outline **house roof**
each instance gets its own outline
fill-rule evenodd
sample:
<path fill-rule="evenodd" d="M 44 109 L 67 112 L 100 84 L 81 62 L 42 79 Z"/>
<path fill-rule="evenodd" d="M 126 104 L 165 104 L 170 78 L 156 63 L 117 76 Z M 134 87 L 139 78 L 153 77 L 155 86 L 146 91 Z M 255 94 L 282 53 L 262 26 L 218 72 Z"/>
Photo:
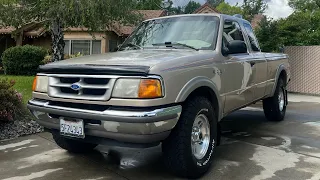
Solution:
<path fill-rule="evenodd" d="M 0 27 L 0 34 L 10 34 L 16 29 L 14 27 Z"/>
<path fill-rule="evenodd" d="M 18 29 L 17 30 L 19 31 L 24 31 L 24 34 L 29 37 L 37 37 L 41 36 L 48 31 L 39 23 L 30 23 Z M 113 31 L 119 36 L 127 36 L 131 34 L 135 27 L 131 26 L 125 26 L 118 23 L 116 23 L 109 28 L 106 28 L 106 30 Z M 144 20 L 149 19 L 160 17 L 166 15 L 166 11 L 164 10 L 139 10 L 138 12 L 142 14 Z M 0 34 L 10 34 L 15 31 L 16 31 L 15 27 L 8 27 L 2 28 L 0 26 Z M 86 31 L 89 29 L 85 28 L 78 27 L 74 28 L 65 28 L 65 31 Z M 31 26 L 29 25 L 32 24 Z"/>
<path fill-rule="evenodd" d="M 151 19 L 164 16 L 166 15 L 166 11 L 164 10 L 139 10 L 139 14 L 140 12 L 143 16 L 143 18 L 144 20 Z M 130 26 L 125 26 L 118 24 L 114 26 L 115 30 L 115 32 L 119 35 L 118 33 L 120 33 L 121 36 L 127 36 L 131 34 L 135 28 L 136 27 Z"/>
<path fill-rule="evenodd" d="M 220 13 L 217 9 L 212 6 L 211 5 L 211 4 L 207 2 L 193 12 L 193 14 L 206 13 Z"/>

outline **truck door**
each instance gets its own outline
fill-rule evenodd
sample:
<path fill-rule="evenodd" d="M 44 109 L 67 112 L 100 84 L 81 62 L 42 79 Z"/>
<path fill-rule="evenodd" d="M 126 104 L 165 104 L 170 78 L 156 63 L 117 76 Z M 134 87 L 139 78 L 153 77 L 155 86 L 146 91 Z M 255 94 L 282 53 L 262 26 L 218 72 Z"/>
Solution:
<path fill-rule="evenodd" d="M 252 65 L 253 80 L 251 85 L 253 89 L 254 95 L 253 93 L 254 99 L 252 100 L 258 100 L 264 97 L 265 93 L 267 77 L 267 62 L 264 53 L 261 53 L 261 52 L 258 41 L 250 24 L 246 22 L 243 23 L 246 33 L 244 33 L 248 43 L 247 42 L 248 46 L 252 59 L 249 59 L 250 63 L 251 67 Z"/>
<path fill-rule="evenodd" d="M 252 101 L 253 97 L 253 92 L 251 88 L 252 80 L 252 67 L 249 60 L 253 58 L 252 54 L 249 53 L 249 49 L 246 53 L 241 53 L 231 54 L 225 55 L 225 68 L 224 66 L 225 71 L 222 75 L 224 91 L 225 93 L 225 104 L 224 113 L 228 113 L 244 106 L 248 103 Z M 222 39 L 222 48 L 226 48 L 227 44 L 231 42 L 236 40 L 245 42 L 245 39 L 239 23 L 237 21 L 229 20 L 225 20 L 224 25 L 224 29 Z"/>

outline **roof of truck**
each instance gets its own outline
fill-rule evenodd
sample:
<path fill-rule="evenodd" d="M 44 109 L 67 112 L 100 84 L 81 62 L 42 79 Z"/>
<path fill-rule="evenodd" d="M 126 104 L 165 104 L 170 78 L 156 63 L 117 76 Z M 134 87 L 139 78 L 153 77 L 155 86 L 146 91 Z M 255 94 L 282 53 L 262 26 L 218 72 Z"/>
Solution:
<path fill-rule="evenodd" d="M 249 23 L 250 25 L 249 21 L 246 20 L 242 18 L 239 18 L 237 17 L 224 14 L 214 13 L 205 13 L 203 14 L 188 14 L 176 15 L 166 16 L 155 18 L 150 19 L 146 20 L 145 21 L 161 19 L 164 19 L 176 17 L 186 17 L 203 16 L 215 16 L 220 18 L 223 17 L 225 19 L 231 19 L 239 21 L 243 21 Z"/>

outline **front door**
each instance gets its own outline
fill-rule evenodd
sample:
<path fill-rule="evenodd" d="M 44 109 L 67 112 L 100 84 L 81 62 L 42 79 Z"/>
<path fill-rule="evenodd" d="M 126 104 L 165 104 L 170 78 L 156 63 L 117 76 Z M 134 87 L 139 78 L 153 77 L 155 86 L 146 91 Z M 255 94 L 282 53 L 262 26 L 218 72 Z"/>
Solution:
<path fill-rule="evenodd" d="M 242 107 L 248 103 L 252 102 L 254 93 L 252 88 L 253 82 L 253 71 L 250 59 L 254 58 L 252 54 L 246 53 L 240 54 L 230 54 L 225 57 L 224 70 L 222 74 L 225 99 L 225 104 L 224 113 L 228 113 L 241 107 Z M 230 21 L 226 20 L 224 25 L 223 42 L 223 46 L 224 46 L 231 41 L 235 40 L 239 40 L 245 42 L 243 34 L 240 27 L 238 23 L 234 21 Z"/>

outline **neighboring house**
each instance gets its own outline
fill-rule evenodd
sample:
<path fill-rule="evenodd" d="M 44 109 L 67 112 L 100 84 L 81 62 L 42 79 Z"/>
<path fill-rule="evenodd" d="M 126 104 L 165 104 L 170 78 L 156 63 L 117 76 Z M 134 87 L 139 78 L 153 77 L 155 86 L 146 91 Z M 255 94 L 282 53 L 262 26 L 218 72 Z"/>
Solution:
<path fill-rule="evenodd" d="M 106 29 L 105 31 L 90 33 L 89 34 L 85 28 L 69 28 L 65 29 L 64 33 L 65 45 L 65 54 L 74 54 L 81 53 L 86 55 L 93 54 L 98 54 L 102 53 L 111 52 L 115 50 L 117 46 L 121 43 L 131 34 L 135 27 L 127 26 L 123 26 L 119 24 L 115 24 L 112 28 Z M 33 45 L 40 46 L 50 49 L 51 47 L 51 39 L 50 32 L 41 25 L 41 23 L 33 23 L 35 22 L 24 25 L 23 27 L 16 29 L 11 27 L 5 28 L 0 28 L 0 57 L 4 50 L 12 46 L 29 44 Z M 140 13 L 142 14 L 144 19 L 148 19 L 153 18 L 164 16 L 166 15 L 166 11 L 162 10 L 141 10 Z"/>
<path fill-rule="evenodd" d="M 197 14 L 208 13 L 220 13 L 219 11 L 212 6 L 207 2 L 193 12 L 193 14 Z"/>
<path fill-rule="evenodd" d="M 261 21 L 265 16 L 262 14 L 258 14 L 256 15 L 255 15 L 251 23 L 253 28 L 254 29 L 260 26 L 259 25 L 259 24 Z"/>

